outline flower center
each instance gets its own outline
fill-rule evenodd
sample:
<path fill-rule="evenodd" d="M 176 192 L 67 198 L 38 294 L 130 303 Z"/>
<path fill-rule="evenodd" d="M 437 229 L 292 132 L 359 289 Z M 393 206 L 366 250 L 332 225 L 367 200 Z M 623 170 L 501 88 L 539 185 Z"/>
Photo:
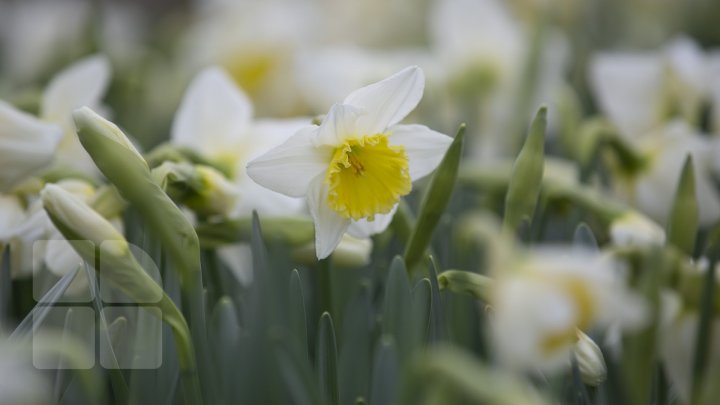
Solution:
<path fill-rule="evenodd" d="M 348 140 L 343 144 L 335 149 L 325 180 L 329 187 L 328 206 L 344 217 L 358 220 L 363 218 L 374 219 L 374 215 L 388 213 L 403 195 L 408 194 L 412 188 L 408 168 L 408 161 L 403 146 L 389 146 L 387 134 L 374 134 Z"/>

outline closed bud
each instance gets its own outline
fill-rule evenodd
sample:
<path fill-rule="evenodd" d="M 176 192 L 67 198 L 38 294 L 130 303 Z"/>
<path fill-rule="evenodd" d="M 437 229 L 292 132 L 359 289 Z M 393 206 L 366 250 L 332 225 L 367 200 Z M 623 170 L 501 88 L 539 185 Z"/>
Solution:
<path fill-rule="evenodd" d="M 41 196 L 44 207 L 53 222 L 68 240 L 89 241 L 96 246 L 100 246 L 104 241 L 125 241 L 124 237 L 104 218 L 79 198 L 57 184 L 47 184 L 42 191 Z M 113 249 L 127 250 L 127 242 L 123 243 L 112 243 Z M 124 252 L 116 251 L 115 254 L 124 254 Z"/>
<path fill-rule="evenodd" d="M 607 374 L 607 370 L 603 355 L 600 349 L 597 345 L 591 338 L 581 331 L 577 331 L 578 340 L 573 348 L 573 352 L 575 356 L 582 381 L 591 386 L 599 386 L 606 378 Z"/>

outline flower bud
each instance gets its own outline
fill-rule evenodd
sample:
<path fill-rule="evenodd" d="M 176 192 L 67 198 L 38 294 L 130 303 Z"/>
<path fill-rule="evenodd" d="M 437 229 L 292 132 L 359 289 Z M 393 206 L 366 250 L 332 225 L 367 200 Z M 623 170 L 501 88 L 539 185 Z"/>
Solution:
<path fill-rule="evenodd" d="M 152 171 L 153 177 L 173 199 L 184 204 L 202 216 L 222 215 L 229 216 L 236 207 L 239 191 L 236 186 L 232 183 L 219 171 L 209 166 L 184 163 L 165 162 Z"/>
<path fill-rule="evenodd" d="M 98 247 L 107 240 L 118 241 L 125 241 L 124 237 L 105 219 L 72 193 L 55 184 L 49 184 L 41 191 L 41 196 L 45 209 L 53 222 L 68 240 L 89 241 Z M 123 244 L 112 244 L 115 249 L 127 250 L 127 242 Z M 117 250 L 116 254 L 124 254 Z"/>
<path fill-rule="evenodd" d="M 73 111 L 73 118 L 78 131 L 93 131 L 106 137 L 120 144 L 134 155 L 140 163 L 146 166 L 148 165 L 132 143 L 118 127 L 113 123 L 105 119 L 88 107 L 83 107 Z"/>
<path fill-rule="evenodd" d="M 603 355 L 600 349 L 597 345 L 591 338 L 581 331 L 577 331 L 578 340 L 575 344 L 573 351 L 575 356 L 582 381 L 587 384 L 593 386 L 597 386 L 605 380 L 607 375 L 607 370 Z"/>

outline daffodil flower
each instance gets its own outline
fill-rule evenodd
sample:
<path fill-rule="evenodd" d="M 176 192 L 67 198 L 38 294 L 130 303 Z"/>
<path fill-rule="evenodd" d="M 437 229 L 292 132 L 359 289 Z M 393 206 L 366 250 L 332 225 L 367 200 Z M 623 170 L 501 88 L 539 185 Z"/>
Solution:
<path fill-rule="evenodd" d="M 248 175 L 260 185 L 286 195 L 296 197 L 306 196 L 309 208 L 315 223 L 316 255 L 321 259 L 330 255 L 348 229 L 353 236 L 364 237 L 382 231 L 389 223 L 400 198 L 411 191 L 412 181 L 427 175 L 436 168 L 450 143 L 450 137 L 420 125 L 397 125 L 419 104 L 424 88 L 424 75 L 420 68 L 413 65 L 381 81 L 354 91 L 341 103 L 334 105 L 319 126 L 315 125 L 302 129 L 284 143 L 249 163 Z"/>
<path fill-rule="evenodd" d="M 498 266 L 492 293 L 492 334 L 498 359 L 510 368 L 531 370 L 536 368 L 548 372 L 556 371 L 568 365 L 568 359 L 578 340 L 578 331 L 588 330 L 592 328 L 613 326 L 625 330 L 636 329 L 643 326 L 647 320 L 647 307 L 645 302 L 627 286 L 616 263 L 599 253 L 578 249 L 570 250 L 544 247 L 534 250 L 522 259 L 515 258 Z"/>

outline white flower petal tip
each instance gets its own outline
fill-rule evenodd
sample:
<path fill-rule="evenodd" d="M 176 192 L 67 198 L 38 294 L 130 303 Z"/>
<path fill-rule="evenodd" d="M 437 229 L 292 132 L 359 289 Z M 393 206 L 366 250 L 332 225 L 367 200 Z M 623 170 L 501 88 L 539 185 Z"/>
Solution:
<path fill-rule="evenodd" d="M 357 123 L 359 131 L 368 134 L 384 132 L 388 127 L 398 123 L 410 113 L 418 104 L 422 97 L 425 85 L 425 77 L 423 71 L 417 66 L 410 66 L 387 78 L 354 91 L 346 97 L 342 103 L 363 109 L 369 113 L 360 118 Z"/>
<path fill-rule="evenodd" d="M 63 133 L 62 128 L 56 125 L 42 122 L 34 117 L 19 110 L 4 102 L 0 101 L 0 190 L 8 190 L 30 176 L 40 171 L 53 161 L 58 145 Z"/>
<path fill-rule="evenodd" d="M 205 153 L 215 152 L 207 149 L 218 145 L 227 145 L 238 137 L 246 133 L 245 129 L 250 125 L 253 114 L 253 106 L 248 96 L 237 85 L 223 68 L 213 66 L 205 69 L 196 75 L 188 87 L 173 121 L 171 132 L 171 139 L 173 143 L 196 148 Z"/>
<path fill-rule="evenodd" d="M 41 108 L 41 118 L 55 122 L 62 122 L 69 118 L 69 114 L 75 109 L 85 105 L 97 107 L 106 91 L 109 85 L 112 73 L 112 69 L 109 59 L 103 55 L 94 55 L 81 60 L 71 65 L 52 79 L 44 93 Z"/>

